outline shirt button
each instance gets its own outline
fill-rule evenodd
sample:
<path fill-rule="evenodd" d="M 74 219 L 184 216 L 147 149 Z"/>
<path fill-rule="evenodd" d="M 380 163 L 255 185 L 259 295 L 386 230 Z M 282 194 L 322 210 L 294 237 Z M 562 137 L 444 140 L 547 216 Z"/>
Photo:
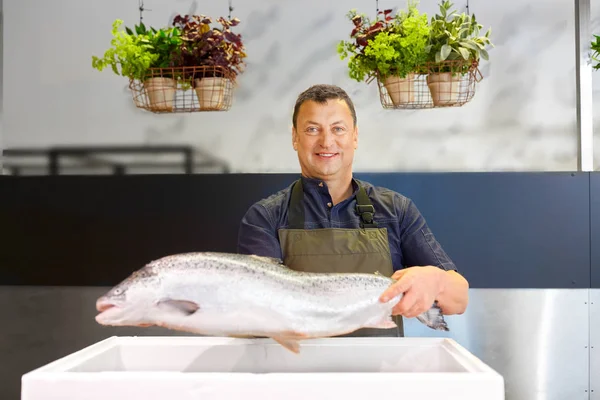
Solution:
<path fill-rule="evenodd" d="M 317 185 L 320 187 L 323 187 L 323 182 L 321 182 Z"/>
<path fill-rule="evenodd" d="M 332 207 L 332 203 L 330 202 L 328 202 L 327 205 L 328 207 Z"/>

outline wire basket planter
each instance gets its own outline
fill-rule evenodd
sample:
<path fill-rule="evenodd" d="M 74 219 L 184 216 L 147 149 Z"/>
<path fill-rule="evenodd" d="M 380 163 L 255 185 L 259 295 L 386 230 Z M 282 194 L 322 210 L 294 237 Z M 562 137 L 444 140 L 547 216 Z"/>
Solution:
<path fill-rule="evenodd" d="M 219 66 L 196 66 L 194 67 L 150 68 L 145 80 L 130 79 L 129 87 L 132 93 L 134 104 L 139 108 L 156 113 L 172 113 L 214 111 L 226 111 L 230 109 L 232 104 L 236 75 L 226 68 Z"/>
<path fill-rule="evenodd" d="M 420 109 L 462 106 L 471 100 L 475 94 L 476 83 L 480 82 L 483 77 L 479 70 L 477 61 L 457 60 L 448 60 L 437 63 L 433 62 L 425 64 L 414 72 L 403 78 L 395 76 L 390 76 L 383 78 L 378 74 L 371 79 L 377 78 L 381 104 L 386 109 Z"/>

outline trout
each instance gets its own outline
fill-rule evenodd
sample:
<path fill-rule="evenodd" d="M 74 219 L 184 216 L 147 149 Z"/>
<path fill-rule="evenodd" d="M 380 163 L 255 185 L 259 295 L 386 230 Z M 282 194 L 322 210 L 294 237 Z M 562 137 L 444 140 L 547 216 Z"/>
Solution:
<path fill-rule="evenodd" d="M 395 280 L 379 274 L 355 273 L 314 273 L 295 271 L 285 266 L 281 260 L 264 256 L 207 252 L 197 252 L 171 255 L 150 262 L 132 274 L 97 300 L 96 307 L 99 313 L 96 317 L 98 324 L 114 326 L 155 326 L 207 336 L 236 337 L 260 337 L 271 338 L 289 350 L 299 353 L 299 341 L 304 339 L 340 336 L 364 328 L 390 329 L 397 326 L 392 319 L 392 309 L 403 296 L 399 295 L 385 303 L 379 301 L 380 296 Z M 436 303 L 428 310 L 415 318 L 434 330 L 449 331 L 441 310 Z"/>

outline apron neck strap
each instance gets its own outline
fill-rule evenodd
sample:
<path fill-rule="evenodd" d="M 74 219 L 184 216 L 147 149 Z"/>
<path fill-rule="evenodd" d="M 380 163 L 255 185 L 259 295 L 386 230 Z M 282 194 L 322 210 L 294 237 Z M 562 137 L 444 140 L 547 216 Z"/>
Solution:
<path fill-rule="evenodd" d="M 294 185 L 292 189 L 291 200 L 289 211 L 289 224 L 291 229 L 304 229 L 304 207 L 303 200 L 304 196 L 302 182 L 300 178 Z M 364 188 L 359 185 L 359 189 L 356 196 L 357 198 L 356 210 L 361 219 L 360 224 L 361 228 L 375 228 L 377 225 L 374 219 L 375 210 Z"/>
<path fill-rule="evenodd" d="M 359 189 L 356 196 L 357 198 L 356 210 L 361 218 L 361 228 L 375 228 L 377 225 L 374 220 L 374 216 L 375 210 L 363 186 L 359 186 Z"/>
<path fill-rule="evenodd" d="M 303 189 L 302 182 L 300 178 L 294 185 L 292 191 L 290 208 L 289 209 L 289 224 L 291 229 L 304 229 L 304 219 Z"/>

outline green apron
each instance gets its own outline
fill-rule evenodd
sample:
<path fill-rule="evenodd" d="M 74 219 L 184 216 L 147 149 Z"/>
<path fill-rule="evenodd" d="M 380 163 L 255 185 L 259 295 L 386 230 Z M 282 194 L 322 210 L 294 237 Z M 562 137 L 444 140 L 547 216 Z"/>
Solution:
<path fill-rule="evenodd" d="M 304 193 L 300 179 L 293 186 L 289 211 L 289 229 L 279 229 L 278 234 L 282 251 L 284 264 L 288 267 L 297 271 L 345 273 L 378 273 L 389 277 L 394 273 L 386 228 L 378 228 L 373 218 L 375 210 L 364 188 L 360 185 L 357 195 L 357 204 L 356 209 L 361 218 L 360 229 L 329 228 L 305 230 L 304 225 L 304 208 L 303 201 Z M 364 328 L 343 336 L 387 336 L 400 337 L 404 335 L 402 318 L 394 315 L 393 320 L 399 327 L 387 329 Z"/>

